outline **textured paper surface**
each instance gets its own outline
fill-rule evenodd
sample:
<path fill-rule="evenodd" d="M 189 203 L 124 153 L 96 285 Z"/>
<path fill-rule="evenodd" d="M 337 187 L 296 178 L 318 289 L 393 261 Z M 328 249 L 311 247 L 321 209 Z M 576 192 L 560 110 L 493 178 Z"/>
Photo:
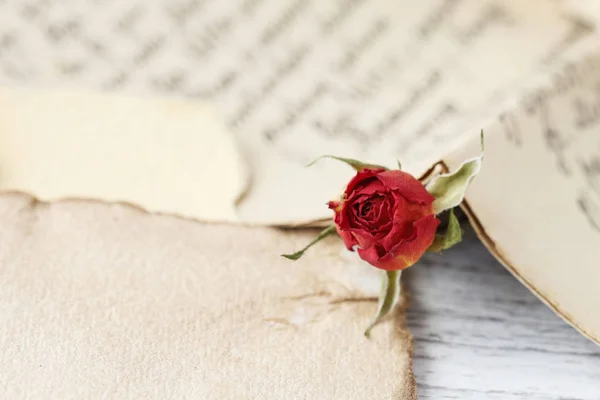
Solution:
<path fill-rule="evenodd" d="M 467 200 L 476 227 L 491 251 L 524 283 L 551 307 L 588 337 L 600 343 L 600 181 L 600 53 L 596 52 L 569 63 L 528 93 L 485 129 L 485 153 L 482 170 L 467 193 Z M 479 138 L 469 146 L 444 160 L 452 167 L 458 166 L 465 157 L 479 151 Z"/>
<path fill-rule="evenodd" d="M 239 0 L 115 0 L 70 2 L 41 0 L 0 0 L 0 82 L 12 85 L 30 85 L 91 87 L 111 91 L 176 95 L 214 101 L 230 129 L 242 143 L 252 167 L 253 183 L 239 210 L 246 221 L 266 223 L 297 223 L 331 215 L 322 203 L 337 194 L 337 187 L 353 173 L 344 166 L 330 161 L 308 169 L 303 166 L 321 154 L 330 153 L 394 166 L 399 158 L 407 170 L 419 174 L 459 141 L 482 111 L 511 95 L 517 85 L 538 67 L 553 60 L 591 30 L 574 17 L 565 14 L 562 6 L 549 0 L 419 0 L 343 0 L 321 1 L 299 0 L 271 1 Z"/>
<path fill-rule="evenodd" d="M 568 12 L 575 13 L 583 19 L 588 21 L 593 24 L 597 24 L 600 20 L 600 2 L 593 0 L 558 0 Z"/>
<path fill-rule="evenodd" d="M 114 96 L 75 92 L 13 90 L 1 89 L 0 98 L 0 191 L 21 191 L 30 193 L 44 200 L 67 198 L 87 198 L 129 202 L 154 212 L 171 213 L 202 220 L 232 221 L 236 219 L 234 203 L 246 187 L 248 176 L 234 139 L 212 107 L 201 101 L 182 101 L 167 99 L 145 99 L 129 96 Z"/>
<path fill-rule="evenodd" d="M 277 254 L 303 245 L 314 232 L 284 232 L 271 229 L 200 223 L 167 216 L 153 216 L 129 206 L 78 201 L 43 204 L 19 195 L 0 196 L 0 397 L 10 399 L 154 398 L 227 399 L 416 399 L 414 379 L 411 368 L 412 341 L 401 308 L 374 329 L 369 341 L 362 334 L 377 306 L 371 287 L 365 287 L 365 273 L 342 258 L 340 240 L 327 241 L 295 264 Z"/>

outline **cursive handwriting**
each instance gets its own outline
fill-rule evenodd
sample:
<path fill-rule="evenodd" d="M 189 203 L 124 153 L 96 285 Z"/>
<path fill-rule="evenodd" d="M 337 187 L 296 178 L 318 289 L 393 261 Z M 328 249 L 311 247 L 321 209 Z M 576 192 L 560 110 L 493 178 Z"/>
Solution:
<path fill-rule="evenodd" d="M 354 14 L 358 6 L 368 1 L 369 0 L 342 0 L 337 2 L 338 3 L 333 13 L 327 16 L 320 24 L 321 30 L 323 34 L 329 34 L 333 32 L 337 29 L 349 18 Z"/>
<path fill-rule="evenodd" d="M 297 19 L 301 17 L 302 12 L 306 10 L 309 4 L 309 0 L 297 0 L 288 7 L 272 22 L 268 24 L 260 35 L 260 41 L 263 46 L 268 45 L 275 40 L 283 35 Z"/>
<path fill-rule="evenodd" d="M 450 19 L 452 14 L 462 1 L 460 0 L 444 0 L 441 4 L 431 10 L 429 14 L 425 16 L 424 21 L 418 26 L 417 31 L 422 39 L 427 39 L 435 33 L 439 31 L 444 23 Z"/>
<path fill-rule="evenodd" d="M 573 105 L 576 113 L 575 122 L 578 129 L 586 129 L 600 123 L 600 91 L 597 87 L 591 98 L 578 97 L 574 99 Z"/>
<path fill-rule="evenodd" d="M 591 227 L 600 234 L 600 205 L 597 200 L 595 200 L 586 192 L 582 192 L 577 200 L 577 204 L 580 210 L 588 221 Z"/>
<path fill-rule="evenodd" d="M 375 137 L 380 137 L 395 125 L 401 118 L 409 113 L 423 101 L 424 101 L 427 95 L 438 87 L 442 82 L 443 76 L 441 72 L 437 70 L 433 70 L 419 86 L 411 90 L 406 100 L 395 106 L 388 114 L 384 116 L 382 120 L 377 122 L 374 133 Z"/>
<path fill-rule="evenodd" d="M 328 89 L 327 85 L 323 83 L 318 83 L 308 95 L 301 99 L 295 104 L 287 108 L 279 122 L 267 127 L 263 132 L 263 135 L 267 141 L 273 142 L 281 135 L 288 130 L 294 127 L 304 115 L 306 115 L 312 108 L 316 106 L 321 99 L 327 94 Z M 318 122 L 315 122 L 317 129 L 325 130 L 326 128 Z"/>
<path fill-rule="evenodd" d="M 508 10 L 497 4 L 491 4 L 486 6 L 481 14 L 470 24 L 459 30 L 457 30 L 456 35 L 460 43 L 464 45 L 469 45 L 475 41 L 476 39 L 484 34 L 486 30 L 493 29 L 494 25 L 499 24 L 504 24 L 509 25 L 514 23 Z"/>
<path fill-rule="evenodd" d="M 389 22 L 385 19 L 377 19 L 356 42 L 349 44 L 346 48 L 342 56 L 342 58 L 338 63 L 338 69 L 340 72 L 344 72 L 354 67 L 367 50 L 373 46 L 377 40 L 381 38 L 389 28 Z"/>
<path fill-rule="evenodd" d="M 518 119 L 513 113 L 508 112 L 504 112 L 499 115 L 499 121 L 503 128 L 504 134 L 507 140 L 513 144 L 518 147 L 522 147 L 522 134 Z"/>
<path fill-rule="evenodd" d="M 598 197 L 600 200 L 600 150 L 597 154 L 592 154 L 588 159 L 580 158 L 578 159 L 578 163 L 581 171 L 587 182 L 589 186 Z"/>
<path fill-rule="evenodd" d="M 251 137 L 278 153 L 296 148 L 307 157 L 334 150 L 325 148 L 341 141 L 349 147 L 367 153 L 376 147 L 386 149 L 387 154 L 376 153 L 372 157 L 398 156 L 409 149 L 443 147 L 464 133 L 452 130 L 486 103 L 502 99 L 513 80 L 538 66 L 550 52 L 557 53 L 588 32 L 576 22 L 565 19 L 556 6 L 540 1 L 541 13 L 525 13 L 507 3 L 495 1 L 482 4 L 480 0 L 420 0 L 417 8 L 412 1 L 383 2 L 376 0 L 283 0 L 278 2 L 261 0 L 168 0 L 90 1 L 79 7 L 70 7 L 69 2 L 53 0 L 3 0 L 0 4 L 0 84 L 64 84 L 100 88 L 104 90 L 159 93 L 214 100 L 234 134 Z M 514 57 L 520 57 L 509 76 L 499 73 L 494 64 L 476 71 L 472 68 L 493 54 L 494 60 L 510 63 Z M 591 124 L 596 114 L 592 99 L 584 98 L 580 105 L 581 122 Z M 550 141 L 557 150 L 563 142 L 557 132 Z M 513 126 L 510 132 L 516 144 L 522 140 Z"/>

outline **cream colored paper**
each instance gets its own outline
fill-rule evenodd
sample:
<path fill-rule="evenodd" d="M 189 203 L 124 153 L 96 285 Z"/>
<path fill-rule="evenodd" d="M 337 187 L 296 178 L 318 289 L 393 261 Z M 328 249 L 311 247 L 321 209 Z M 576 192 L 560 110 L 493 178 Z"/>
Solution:
<path fill-rule="evenodd" d="M 555 4 L 545 1 L 464 2 L 427 1 L 416 3 L 385 2 L 371 12 L 391 15 L 390 33 L 367 50 L 348 75 L 336 75 L 332 97 L 314 105 L 291 129 L 275 129 L 274 151 L 266 151 L 263 145 L 249 144 L 256 176 L 250 191 L 239 207 L 241 218 L 262 223 L 282 223 L 293 224 L 331 216 L 331 212 L 323 206 L 323 198 L 329 199 L 338 194 L 332 188 L 349 179 L 354 171 L 334 161 L 326 161 L 308 169 L 303 165 L 321 154 L 331 154 L 358 159 L 394 167 L 400 159 L 404 169 L 418 176 L 450 150 L 458 146 L 472 131 L 474 120 L 509 97 L 538 69 L 554 60 L 589 33 L 591 28 L 575 18 L 567 18 Z M 368 14 L 355 19 L 356 43 L 369 32 Z M 263 207 L 266 202 L 276 203 L 279 207 Z M 390 59 L 397 61 L 393 66 L 385 63 Z"/>
<path fill-rule="evenodd" d="M 248 177 L 234 139 L 224 127 L 218 115 L 205 103 L 90 94 L 74 92 L 36 92 L 3 89 L 0 93 L 0 191 L 26 191 L 46 201 L 72 197 L 129 202 L 153 212 L 170 213 L 203 220 L 231 221 L 236 219 L 234 203 L 246 187 Z"/>
<path fill-rule="evenodd" d="M 485 152 L 482 170 L 467 193 L 468 210 L 476 227 L 486 244 L 511 272 L 551 307 L 588 337 L 600 344 L 600 199 L 600 54 L 596 52 L 566 65 L 536 89 L 530 91 L 485 129 Z M 460 151 L 444 159 L 450 167 L 455 168 L 468 156 L 478 152 L 479 142 L 478 138 Z"/>
<path fill-rule="evenodd" d="M 214 101 L 232 133 L 240 140 L 251 164 L 252 186 L 239 209 L 242 220 L 261 223 L 294 224 L 331 216 L 323 203 L 336 194 L 338 186 L 352 174 L 345 166 L 332 162 L 305 170 L 304 165 L 320 155 L 329 153 L 395 165 L 399 158 L 406 169 L 418 175 L 464 136 L 479 113 L 512 94 L 516 86 L 539 66 L 554 59 L 588 33 L 590 28 L 563 12 L 563 6 L 547 0 L 466 0 L 462 1 L 428 0 L 415 1 L 361 0 L 308 1 L 190 0 L 112 1 L 76 3 L 41 0 L 5 0 L 0 3 L 0 61 L 0 82 L 15 85 L 77 86 L 138 93 L 163 93 Z"/>
<path fill-rule="evenodd" d="M 411 368 L 412 339 L 405 327 L 405 317 L 401 308 L 374 329 L 370 341 L 362 334 L 377 306 L 370 288 L 364 288 L 363 272 L 352 268 L 341 256 L 339 240 L 328 241 L 294 264 L 277 254 L 304 244 L 314 232 L 283 232 L 272 229 L 198 223 L 169 216 L 153 216 L 128 206 L 86 202 L 38 203 L 25 196 L 0 195 L 0 390 L 2 398 L 45 399 L 115 398 L 232 400 L 245 399 L 416 399 L 415 383 Z"/>
<path fill-rule="evenodd" d="M 600 3 L 594 0 L 557 0 L 562 3 L 564 8 L 565 8 L 566 12 L 576 15 L 584 20 L 588 21 L 593 24 L 597 24 L 600 20 Z"/>

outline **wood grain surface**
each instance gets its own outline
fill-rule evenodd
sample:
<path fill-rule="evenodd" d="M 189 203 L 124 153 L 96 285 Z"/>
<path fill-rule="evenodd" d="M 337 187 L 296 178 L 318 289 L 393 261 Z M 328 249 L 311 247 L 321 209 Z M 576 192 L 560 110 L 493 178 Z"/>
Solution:
<path fill-rule="evenodd" d="M 443 399 L 480 400 L 521 399 L 542 400 L 551 399 L 600 400 L 600 347 L 585 338 L 555 314 L 522 285 L 488 253 L 472 231 L 468 230 L 464 242 L 440 255 L 428 255 L 415 267 L 404 272 L 403 278 L 411 296 L 411 304 L 408 315 L 408 325 L 415 338 L 414 368 L 417 380 L 419 399 Z M 565 265 L 565 274 L 570 273 Z"/>

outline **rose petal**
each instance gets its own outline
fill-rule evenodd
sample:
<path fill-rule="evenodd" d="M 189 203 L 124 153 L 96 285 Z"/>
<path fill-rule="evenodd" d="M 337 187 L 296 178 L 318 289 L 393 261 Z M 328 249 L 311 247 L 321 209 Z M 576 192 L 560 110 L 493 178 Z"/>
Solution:
<path fill-rule="evenodd" d="M 393 198 L 388 197 L 384 199 L 381 205 L 377 210 L 377 214 L 374 220 L 374 224 L 380 227 L 384 226 L 388 224 L 392 221 L 392 208 L 395 203 Z M 394 204 L 389 204 L 392 203 Z"/>
<path fill-rule="evenodd" d="M 414 223 L 415 234 L 413 240 L 409 241 L 403 241 L 398 244 L 389 252 L 380 257 L 381 249 L 378 245 L 374 245 L 371 249 L 359 249 L 358 252 L 360 257 L 375 267 L 386 270 L 401 270 L 409 267 L 418 261 L 432 243 L 434 239 L 437 228 L 440 222 L 434 215 L 428 215 Z"/>
<path fill-rule="evenodd" d="M 363 224 L 363 225 L 367 226 L 370 232 L 377 229 L 379 226 L 376 222 L 376 218 L 383 201 L 382 199 L 375 195 L 371 200 L 361 203 L 356 211 L 356 216 Z"/>
<path fill-rule="evenodd" d="M 362 218 L 358 216 L 352 211 L 348 213 L 348 219 L 349 223 L 343 228 L 346 229 L 361 229 L 367 231 L 365 232 L 370 232 L 372 229 L 367 221 Z"/>
<path fill-rule="evenodd" d="M 405 172 L 397 170 L 386 170 L 377 173 L 377 179 L 381 181 L 386 187 L 392 190 L 396 190 L 410 202 L 424 204 L 431 204 L 435 199 L 426 189 L 422 183 L 411 175 Z"/>
<path fill-rule="evenodd" d="M 372 265 L 376 267 L 381 257 L 385 256 L 385 250 L 380 246 L 376 244 L 376 245 L 366 249 L 362 249 L 360 248 L 357 250 L 360 258 Z"/>
<path fill-rule="evenodd" d="M 375 195 L 371 197 L 369 202 L 363 203 L 361 207 L 360 212 L 364 219 L 370 222 L 374 222 L 381 213 L 381 208 L 385 202 L 385 198 L 380 195 Z"/>
<path fill-rule="evenodd" d="M 347 202 L 350 204 L 354 204 L 358 203 L 359 204 L 364 203 L 364 202 L 369 200 L 370 196 L 362 194 L 362 192 L 356 192 L 356 191 L 348 195 Z"/>
<path fill-rule="evenodd" d="M 342 229 L 346 229 L 351 227 L 351 223 L 348 217 L 348 201 L 344 201 L 336 207 L 334 221 L 337 226 Z"/>
<path fill-rule="evenodd" d="M 433 214 L 433 204 L 427 205 L 417 204 L 406 201 L 402 196 L 398 195 L 396 202 L 396 207 L 393 218 L 393 225 L 388 234 L 384 237 L 380 239 L 380 242 L 385 249 L 391 250 L 399 243 L 403 241 L 409 241 L 414 239 L 415 231 L 415 223 L 425 217 Z"/>
<path fill-rule="evenodd" d="M 355 189 L 358 185 L 362 185 L 363 187 L 367 186 L 370 181 L 375 181 L 375 177 L 379 172 L 386 171 L 383 169 L 365 169 L 365 170 L 357 172 L 357 174 L 351 179 L 346 188 L 345 193 L 350 195 Z"/>
<path fill-rule="evenodd" d="M 384 237 L 388 235 L 391 230 L 394 224 L 390 221 L 383 225 L 374 232 L 373 235 L 378 241 L 382 239 Z"/>
<path fill-rule="evenodd" d="M 371 196 L 380 193 L 385 193 L 390 191 L 380 180 L 376 179 L 370 179 L 365 182 L 359 184 L 355 186 L 353 190 L 363 195 Z"/>
<path fill-rule="evenodd" d="M 328 204 L 328 208 L 333 210 L 336 214 L 337 213 L 341 211 L 341 201 L 329 201 Z"/>
<path fill-rule="evenodd" d="M 361 229 L 348 229 L 347 232 L 351 233 L 354 237 L 359 247 L 365 249 L 372 247 L 376 243 L 375 239 L 368 231 Z"/>
<path fill-rule="evenodd" d="M 341 213 L 341 218 L 339 219 L 339 223 L 342 229 L 346 230 L 350 228 L 363 229 L 368 232 L 372 232 L 375 227 L 369 219 L 364 216 L 362 212 L 367 204 L 372 203 L 373 197 L 355 193 L 350 196 L 349 200 L 347 200 Z"/>
<path fill-rule="evenodd" d="M 366 247 L 371 246 L 374 240 L 373 236 L 368 233 L 368 229 L 365 227 L 361 227 L 359 223 L 355 219 L 352 208 L 349 206 L 349 202 L 347 201 L 342 204 L 340 212 L 336 213 L 334 220 L 336 227 L 338 233 L 344 242 L 347 248 L 350 250 L 357 245 Z"/>
<path fill-rule="evenodd" d="M 393 212 L 393 221 L 404 220 L 417 221 L 423 217 L 431 214 L 435 214 L 433 203 L 425 204 L 412 202 L 397 191 L 392 192 L 392 196 L 395 200 Z"/>
<path fill-rule="evenodd" d="M 336 225 L 336 229 L 338 234 L 342 239 L 347 249 L 351 251 L 354 251 L 354 246 L 358 245 L 358 243 L 352 234 L 349 232 L 341 230 L 337 224 Z"/>
<path fill-rule="evenodd" d="M 358 215 L 358 211 L 359 205 L 357 204 L 349 205 L 351 204 L 346 204 L 340 215 L 340 218 L 335 221 L 340 227 L 342 229 L 346 231 L 350 229 L 362 229 L 368 231 L 370 230 L 367 222 Z"/>

